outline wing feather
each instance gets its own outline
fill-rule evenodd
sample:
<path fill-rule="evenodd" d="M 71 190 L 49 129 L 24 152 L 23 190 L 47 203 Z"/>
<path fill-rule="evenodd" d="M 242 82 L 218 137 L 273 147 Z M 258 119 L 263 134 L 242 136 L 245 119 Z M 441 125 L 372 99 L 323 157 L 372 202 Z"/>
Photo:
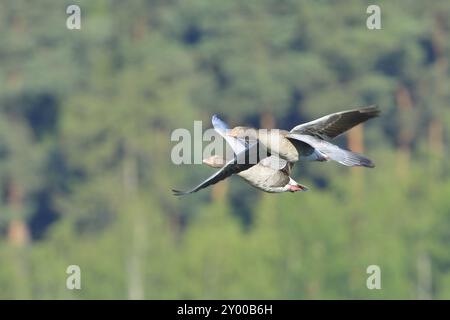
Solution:
<path fill-rule="evenodd" d="M 227 133 L 230 129 L 228 125 L 216 115 L 213 115 L 212 119 L 212 123 L 215 130 L 217 132 L 225 139 L 232 149 L 235 154 L 239 154 L 239 153 L 244 151 L 248 145 L 242 140 L 238 138 L 229 136 L 228 137 Z"/>
<path fill-rule="evenodd" d="M 357 125 L 379 115 L 381 110 L 375 105 L 368 107 L 344 111 L 331 114 L 320 118 L 313 121 L 296 126 L 290 132 L 294 133 L 315 135 L 323 138 L 332 139 L 347 131 Z"/>
<path fill-rule="evenodd" d="M 209 186 L 213 185 L 231 176 L 232 175 L 248 169 L 255 165 L 255 163 L 249 163 L 249 161 L 246 161 L 251 153 L 256 151 L 259 145 L 255 143 L 246 149 L 242 152 L 238 154 L 231 160 L 226 163 L 222 168 L 198 185 L 192 189 L 188 191 L 181 191 L 172 189 L 173 195 L 180 196 L 189 194 L 194 193 Z"/>
<path fill-rule="evenodd" d="M 328 158 L 347 166 L 362 166 L 371 168 L 375 167 L 374 163 L 369 159 L 361 155 L 348 150 L 343 149 L 329 142 L 311 135 L 300 134 L 294 133 L 290 133 L 286 138 L 294 139 L 305 142 L 312 146 L 322 154 L 326 155 Z"/>

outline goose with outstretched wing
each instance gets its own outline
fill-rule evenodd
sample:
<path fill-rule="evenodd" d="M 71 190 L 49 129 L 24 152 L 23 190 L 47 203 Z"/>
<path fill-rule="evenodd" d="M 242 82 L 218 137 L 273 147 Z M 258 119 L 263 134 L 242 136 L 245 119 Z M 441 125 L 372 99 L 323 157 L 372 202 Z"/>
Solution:
<path fill-rule="evenodd" d="M 305 186 L 300 184 L 290 177 L 290 175 L 293 165 L 294 164 L 273 155 L 269 155 L 268 157 L 264 158 L 256 164 L 248 169 L 236 174 L 241 177 L 251 185 L 260 190 L 271 193 L 306 191 L 309 189 Z M 231 147 L 234 153 L 237 154 L 243 151 L 246 147 L 246 143 L 244 140 L 227 135 L 227 133 L 230 129 L 227 124 L 218 117 L 219 116 L 213 115 L 212 122 L 214 128 L 227 142 Z M 225 163 L 225 159 L 216 155 L 208 158 L 203 161 L 206 164 L 212 167 L 221 168 Z"/>
<path fill-rule="evenodd" d="M 377 106 L 371 106 L 363 108 L 354 109 L 331 114 L 310 122 L 296 126 L 290 131 L 275 129 L 270 130 L 245 127 L 236 127 L 227 132 L 228 136 L 244 139 L 246 136 L 256 140 L 267 148 L 270 153 L 290 162 L 295 162 L 300 160 L 325 161 L 333 160 L 341 164 L 348 166 L 360 166 L 372 168 L 375 166 L 371 160 L 359 154 L 341 148 L 328 141 L 333 139 L 355 126 L 379 115 L 380 111 Z"/>
<path fill-rule="evenodd" d="M 308 188 L 298 183 L 289 176 L 292 168 L 293 164 L 289 162 L 269 154 L 265 157 L 263 153 L 258 152 L 258 143 L 249 144 L 244 140 L 227 135 L 229 128 L 227 124 L 221 120 L 217 115 L 212 116 L 212 122 L 215 129 L 227 142 L 231 147 L 234 153 L 234 158 L 228 161 L 216 155 L 203 160 L 203 162 L 209 166 L 221 169 L 192 190 L 184 192 L 183 191 L 173 190 L 174 194 L 178 196 L 190 194 L 198 191 L 225 179 L 233 174 L 237 174 L 254 187 L 269 193 L 307 191 Z M 254 164 L 249 163 L 249 159 L 256 154 L 257 160 Z"/>

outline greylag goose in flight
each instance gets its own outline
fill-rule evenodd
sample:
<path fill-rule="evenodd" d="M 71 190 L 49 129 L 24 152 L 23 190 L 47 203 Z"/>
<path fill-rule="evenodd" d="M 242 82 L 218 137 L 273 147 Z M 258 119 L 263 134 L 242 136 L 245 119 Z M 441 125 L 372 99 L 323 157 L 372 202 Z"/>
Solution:
<path fill-rule="evenodd" d="M 376 105 L 363 108 L 334 113 L 320 118 L 313 121 L 296 126 L 290 131 L 274 129 L 270 130 L 262 129 L 255 129 L 247 127 L 236 127 L 227 132 L 228 136 L 242 138 L 249 137 L 256 140 L 261 144 L 265 146 L 270 153 L 290 162 L 295 162 L 301 160 L 309 160 L 324 161 L 333 160 L 347 166 L 362 166 L 371 168 L 375 167 L 374 163 L 369 159 L 361 155 L 341 148 L 327 141 L 335 138 L 355 126 L 379 115 L 380 111 Z"/>
<path fill-rule="evenodd" d="M 214 115 L 212 121 L 214 128 L 227 142 L 232 148 L 235 155 L 232 160 L 226 161 L 222 158 L 216 155 L 202 161 L 209 166 L 222 169 L 191 190 L 186 192 L 173 190 L 175 195 L 184 195 L 196 192 L 222 180 L 233 174 L 237 174 L 245 180 L 251 185 L 266 192 L 273 193 L 305 191 L 309 188 L 298 183 L 289 176 L 292 168 L 293 164 L 282 159 L 270 155 L 255 164 L 245 164 L 246 156 L 248 157 L 252 152 L 256 152 L 257 144 L 249 145 L 241 139 L 231 137 L 226 133 L 230 130 L 227 124 Z M 245 160 L 242 165 L 240 160 Z"/>
<path fill-rule="evenodd" d="M 287 161 L 274 156 L 270 155 L 248 169 L 237 173 L 237 175 L 241 177 L 251 185 L 263 191 L 271 193 L 307 191 L 307 187 L 300 184 L 290 177 L 293 164 Z M 227 142 L 232 148 L 235 154 L 238 154 L 246 149 L 246 144 L 243 140 L 226 135 L 230 129 L 226 123 L 214 115 L 212 121 L 214 128 Z M 212 167 L 221 168 L 226 162 L 220 157 L 216 155 L 204 160 L 204 163 Z"/>
<path fill-rule="evenodd" d="M 270 193 L 292 192 L 301 191 L 308 191 L 307 187 L 298 183 L 289 176 L 292 168 L 292 163 L 286 161 L 284 167 L 279 167 L 280 161 L 274 156 L 270 156 L 265 158 L 255 165 L 246 170 L 237 173 L 237 175 L 241 177 L 254 187 L 263 191 Z M 210 167 L 221 168 L 225 162 L 220 156 L 214 155 L 202 161 Z"/>

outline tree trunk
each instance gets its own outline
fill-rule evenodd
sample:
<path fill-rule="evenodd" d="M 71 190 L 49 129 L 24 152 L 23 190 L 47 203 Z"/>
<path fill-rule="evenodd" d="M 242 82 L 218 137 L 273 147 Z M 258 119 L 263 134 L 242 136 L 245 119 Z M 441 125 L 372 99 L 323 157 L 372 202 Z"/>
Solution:
<path fill-rule="evenodd" d="M 413 136 L 410 125 L 406 122 L 411 119 L 409 116 L 413 109 L 413 105 L 411 97 L 409 92 L 407 88 L 402 85 L 398 89 L 396 95 L 396 99 L 400 120 L 400 125 L 398 138 L 399 148 L 397 159 L 397 171 L 399 176 L 403 177 L 407 174 L 409 170 L 410 154 L 410 147 Z"/>
<path fill-rule="evenodd" d="M 351 262 L 349 280 L 349 288 L 350 292 L 356 292 L 360 284 L 359 282 L 361 270 L 359 263 L 352 263 L 357 261 L 358 254 L 361 250 L 361 222 L 363 218 L 361 215 L 362 211 L 360 210 L 362 201 L 364 195 L 363 188 L 363 170 L 360 168 L 351 168 L 351 196 L 355 203 L 350 215 L 349 226 L 351 248 L 350 252 Z M 348 147 L 352 152 L 363 153 L 364 151 L 364 142 L 363 125 L 358 125 L 349 131 L 347 141 Z"/>
<path fill-rule="evenodd" d="M 437 97 L 444 97 L 447 89 L 442 81 L 439 80 L 446 78 L 448 66 L 448 61 L 444 52 L 444 45 L 446 37 L 444 30 L 445 30 L 445 19 L 440 12 L 436 12 L 432 32 L 432 46 L 435 58 L 435 66 L 437 69 L 437 78 L 433 87 L 434 95 Z M 430 123 L 429 128 L 429 145 L 431 153 L 438 157 L 442 157 L 444 147 L 443 138 L 444 132 L 442 123 L 440 119 L 439 115 L 433 115 L 433 118 Z"/>
<path fill-rule="evenodd" d="M 275 119 L 272 113 L 266 111 L 262 113 L 260 119 L 260 127 L 263 128 L 267 129 L 271 129 L 275 128 Z"/>
<path fill-rule="evenodd" d="M 128 282 L 128 298 L 133 300 L 144 299 L 144 292 L 142 268 L 142 262 L 144 237 L 143 234 L 146 230 L 143 230 L 142 213 L 139 207 L 137 211 L 133 205 L 133 201 L 136 201 L 138 190 L 138 184 L 137 161 L 134 149 L 127 146 L 126 149 L 126 154 L 123 167 L 123 184 L 124 190 L 125 208 L 130 209 L 127 213 L 130 217 L 131 223 L 131 229 L 129 234 L 131 237 L 129 254 L 127 260 Z"/>
<path fill-rule="evenodd" d="M 417 299 L 422 300 L 427 300 L 432 299 L 432 273 L 431 262 L 429 256 L 424 253 L 420 253 L 417 258 Z"/>
<path fill-rule="evenodd" d="M 15 277 L 14 281 L 15 289 L 15 297 L 18 299 L 30 299 L 31 295 L 28 269 L 29 269 L 27 254 L 27 245 L 29 242 L 29 232 L 27 224 L 23 221 L 23 210 L 24 206 L 23 202 L 24 198 L 23 191 L 21 187 L 13 181 L 11 181 L 8 186 L 7 201 L 9 207 L 13 215 L 8 228 L 8 241 L 12 248 L 11 255 L 11 260 L 13 263 L 15 271 Z"/>
<path fill-rule="evenodd" d="M 8 188 L 8 194 L 7 199 L 8 205 L 13 213 L 13 216 L 10 222 L 8 229 L 8 239 L 9 243 L 13 245 L 18 247 L 22 247 L 26 245 L 29 241 L 29 232 L 28 227 L 21 216 L 23 208 L 23 191 L 15 182 L 11 181 Z"/>
<path fill-rule="evenodd" d="M 212 186 L 211 197 L 213 202 L 217 201 L 221 201 L 225 199 L 228 189 L 228 181 L 226 180 L 224 180 Z"/>

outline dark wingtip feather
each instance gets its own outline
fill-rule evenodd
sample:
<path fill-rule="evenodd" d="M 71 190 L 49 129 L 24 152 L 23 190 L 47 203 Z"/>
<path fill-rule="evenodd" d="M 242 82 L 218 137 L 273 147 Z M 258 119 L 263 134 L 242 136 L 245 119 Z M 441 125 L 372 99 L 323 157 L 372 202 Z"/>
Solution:
<path fill-rule="evenodd" d="M 188 193 L 174 189 L 172 189 L 172 192 L 174 196 L 182 196 L 188 194 Z"/>
<path fill-rule="evenodd" d="M 309 188 L 303 185 L 299 184 L 298 185 L 301 189 L 303 192 L 309 191 Z"/>
<path fill-rule="evenodd" d="M 370 106 L 359 109 L 360 113 L 363 113 L 370 117 L 376 117 L 380 115 L 381 111 L 377 104 L 373 104 L 375 105 L 370 105 Z"/>
<path fill-rule="evenodd" d="M 363 164 L 364 167 L 371 168 L 375 168 L 375 164 L 372 162 L 370 162 L 366 164 Z"/>
<path fill-rule="evenodd" d="M 353 167 L 358 166 L 373 168 L 375 167 L 375 165 L 371 160 L 360 154 L 349 151 L 346 151 L 344 161 L 340 162 L 341 163 L 345 165 Z"/>
<path fill-rule="evenodd" d="M 369 159 L 367 158 L 360 158 L 360 164 L 358 165 L 363 166 L 369 168 L 375 168 L 375 164 Z"/>

